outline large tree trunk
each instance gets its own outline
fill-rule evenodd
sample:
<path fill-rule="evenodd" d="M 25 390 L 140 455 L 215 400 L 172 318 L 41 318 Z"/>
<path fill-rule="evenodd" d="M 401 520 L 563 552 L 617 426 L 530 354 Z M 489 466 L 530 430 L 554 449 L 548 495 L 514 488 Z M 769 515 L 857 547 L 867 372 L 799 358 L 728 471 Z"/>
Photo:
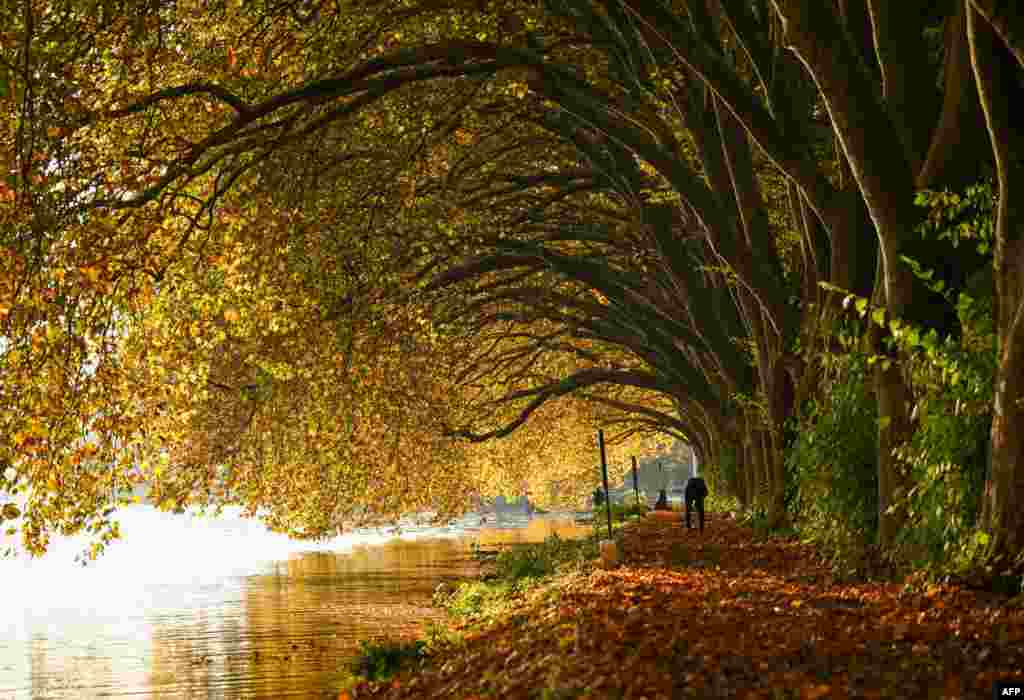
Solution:
<path fill-rule="evenodd" d="M 779 350 L 792 331 L 792 314 L 785 304 L 781 282 L 783 274 L 754 170 L 747 134 L 741 125 L 716 96 L 713 100 L 715 120 L 720 140 L 723 184 L 730 187 L 743 236 L 729 257 L 737 269 L 749 282 L 736 291 L 736 295 L 751 338 L 755 346 L 755 359 L 761 393 L 766 404 L 766 423 L 754 414 L 750 419 L 757 427 L 768 488 L 768 517 L 771 528 L 781 526 L 785 521 L 784 485 L 781 479 L 783 461 L 781 439 L 782 425 L 787 417 L 783 404 L 776 400 L 780 390 L 776 385 L 778 377 L 775 368 L 779 361 Z"/>
<path fill-rule="evenodd" d="M 741 513 L 749 512 L 752 504 L 753 486 L 753 478 L 749 471 L 749 466 L 746 462 L 742 441 L 739 435 L 731 434 L 719 444 L 716 454 L 720 463 L 727 461 L 733 465 L 735 477 L 735 490 L 732 495 L 736 497 Z"/>
<path fill-rule="evenodd" d="M 734 480 L 733 489 L 733 494 L 739 504 L 741 511 L 746 511 L 749 503 L 749 498 L 747 492 L 747 477 L 742 468 L 742 461 L 737 455 L 736 449 L 731 449 L 729 456 L 733 469 L 733 476 Z"/>
<path fill-rule="evenodd" d="M 742 459 L 748 478 L 748 488 L 749 506 L 756 511 L 762 504 L 761 493 L 763 485 L 762 473 L 760 467 L 760 463 L 755 453 L 753 435 L 744 425 L 740 438 L 740 451 L 742 455 Z"/>
<path fill-rule="evenodd" d="M 763 351 L 758 362 L 764 364 L 760 371 L 767 412 L 767 422 L 761 426 L 759 432 L 768 487 L 767 496 L 768 519 L 770 527 L 779 528 L 786 524 L 788 517 L 785 502 L 785 466 L 783 436 L 784 425 L 793 407 L 792 401 L 786 401 L 787 379 L 782 360 L 777 354 Z"/>
<path fill-rule="evenodd" d="M 913 204 L 914 176 L 912 162 L 886 107 L 879 99 L 868 79 L 858 68 L 857 59 L 830 7 L 816 0 L 772 0 L 785 26 L 787 41 L 807 68 L 827 106 L 832 124 L 871 217 L 879 242 L 885 305 L 890 317 L 902 317 L 909 311 L 913 290 L 911 273 L 899 259 L 902 245 L 912 233 L 920 217 Z M 893 503 L 904 468 L 891 449 L 910 438 L 909 391 L 895 365 L 876 373 L 875 387 L 879 410 L 879 483 L 886 491 L 879 503 Z M 890 515 L 880 510 L 880 544 L 889 548 L 900 525 L 898 512 Z"/>
<path fill-rule="evenodd" d="M 941 114 L 930 145 L 925 162 L 917 175 L 916 186 L 920 189 L 934 189 L 945 187 L 958 191 L 979 179 L 981 162 L 987 160 L 988 140 L 972 69 L 966 24 L 966 3 L 960 2 L 954 15 L 946 19 L 945 58 L 943 70 L 944 94 Z"/>
<path fill-rule="evenodd" d="M 768 521 L 771 528 L 776 529 L 785 526 L 789 521 L 789 515 L 786 509 L 785 496 L 785 479 L 784 456 L 779 444 L 780 436 L 769 431 L 763 431 L 767 466 L 771 474 L 770 489 L 768 496 Z"/>
<path fill-rule="evenodd" d="M 1019 555 L 1024 547 L 1024 407 L 1024 250 L 1024 205 L 1021 201 L 1021 189 L 1024 185 L 1024 139 L 1011 120 L 1010 107 L 1012 97 L 1020 98 L 1019 71 L 995 42 L 992 29 L 977 12 L 968 13 L 968 28 L 973 66 L 997 166 L 999 199 L 995 232 L 996 239 L 994 269 L 997 300 L 998 362 L 991 434 L 991 469 L 985 488 L 982 514 L 983 526 L 993 534 L 991 553 L 995 555 Z"/>
<path fill-rule="evenodd" d="M 884 547 L 891 547 L 906 518 L 906 513 L 899 503 L 899 499 L 908 479 L 904 466 L 895 456 L 894 450 L 902 444 L 911 433 L 909 415 L 910 393 L 897 362 L 893 361 L 887 369 L 881 362 L 876 365 L 874 380 L 878 410 L 879 429 L 878 434 L 878 543 Z"/>
<path fill-rule="evenodd" d="M 1012 0 L 969 0 L 971 4 L 990 24 L 1015 57 L 1020 66 L 1024 68 L 1024 14 L 1020 10 L 1019 2 Z"/>
<path fill-rule="evenodd" d="M 883 93 L 886 108 L 905 150 L 906 157 L 914 173 L 918 172 L 928 147 L 934 116 L 937 111 L 937 96 L 933 80 L 934 72 L 928 64 L 928 50 L 921 27 L 922 17 L 931 3 L 926 0 L 868 0 L 876 55 L 882 73 Z"/>
<path fill-rule="evenodd" d="M 870 12 L 867 5 L 867 0 L 839 0 L 838 5 L 840 16 L 847 34 L 863 65 L 865 72 L 875 75 L 879 72 L 874 46 L 872 25 Z"/>
<path fill-rule="evenodd" d="M 761 503 L 764 508 L 770 524 L 773 517 L 778 517 L 773 511 L 772 497 L 773 493 L 773 473 L 771 467 L 771 462 L 766 432 L 760 420 L 750 420 L 751 427 L 751 439 L 752 449 L 759 466 L 761 477 L 761 485 L 760 493 Z"/>

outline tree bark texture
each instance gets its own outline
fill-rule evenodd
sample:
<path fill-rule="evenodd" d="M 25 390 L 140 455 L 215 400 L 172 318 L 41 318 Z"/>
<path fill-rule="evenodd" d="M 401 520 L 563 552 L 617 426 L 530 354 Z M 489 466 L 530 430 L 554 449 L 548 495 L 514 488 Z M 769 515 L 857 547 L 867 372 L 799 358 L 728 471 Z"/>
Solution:
<path fill-rule="evenodd" d="M 998 361 L 991 433 L 991 470 L 985 486 L 982 514 L 983 526 L 992 533 L 991 552 L 995 555 L 1018 555 L 1024 548 L 1024 404 L 1024 245 L 1024 204 L 1021 199 L 1024 182 L 1024 139 L 1011 114 L 1011 100 L 1015 95 L 1019 100 L 1021 90 L 1017 81 L 1019 69 L 996 43 L 993 28 L 998 32 L 998 25 L 987 23 L 979 12 L 969 11 L 967 19 L 972 61 L 990 139 L 996 159 L 999 201 L 996 214 L 994 271 L 997 300 Z"/>
<path fill-rule="evenodd" d="M 1024 12 L 1022 12 L 1019 0 L 969 0 L 971 4 L 989 23 L 1015 57 L 1020 66 L 1024 69 Z"/>
<path fill-rule="evenodd" d="M 937 98 L 933 82 L 934 72 L 928 64 L 928 50 L 921 27 L 921 21 L 929 3 L 922 0 L 868 0 L 876 56 L 882 75 L 883 96 L 888 114 L 904 147 L 906 158 L 913 172 L 918 172 L 927 150 L 937 108 Z"/>
<path fill-rule="evenodd" d="M 945 187 L 958 191 L 978 180 L 982 160 L 989 151 L 987 133 L 978 97 L 970 56 L 970 48 L 967 35 L 966 16 L 967 3 L 962 1 L 957 4 L 957 11 L 946 20 L 945 59 L 943 70 L 944 94 L 942 108 L 925 161 L 917 175 L 916 184 L 917 189 L 934 189 Z"/>
<path fill-rule="evenodd" d="M 809 72 L 826 104 L 832 123 L 874 224 L 884 259 L 886 305 L 891 314 L 900 317 L 910 301 L 912 287 L 909 273 L 899 261 L 899 247 L 911 234 L 920 217 L 913 204 L 914 174 L 894 124 L 863 73 L 857 69 L 855 54 L 846 41 L 837 19 L 828 5 L 814 0 L 773 0 L 784 22 L 787 40 Z"/>
<path fill-rule="evenodd" d="M 834 129 L 840 140 L 852 173 L 872 219 L 879 244 L 885 307 L 891 317 L 900 318 L 910 308 L 913 288 L 910 273 L 899 257 L 901 247 L 912 233 L 920 217 L 914 206 L 914 175 L 911 162 L 885 105 L 879 99 L 864 73 L 858 69 L 856 57 L 830 7 L 815 0 L 772 0 L 785 26 L 787 41 L 808 70 L 827 106 Z M 910 438 L 909 402 L 910 392 L 894 362 L 888 370 L 878 369 L 875 374 L 875 387 L 879 416 L 878 449 L 880 525 L 879 543 L 890 548 L 901 523 L 900 513 L 889 515 L 883 511 L 895 500 L 903 469 L 892 449 Z"/>

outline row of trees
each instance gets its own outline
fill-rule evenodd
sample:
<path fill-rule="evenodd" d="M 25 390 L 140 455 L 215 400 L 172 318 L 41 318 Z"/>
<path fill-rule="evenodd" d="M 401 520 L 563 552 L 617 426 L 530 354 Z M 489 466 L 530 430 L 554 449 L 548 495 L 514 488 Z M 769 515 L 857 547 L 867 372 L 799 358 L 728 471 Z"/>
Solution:
<path fill-rule="evenodd" d="M 618 423 L 624 436 L 669 435 L 685 439 L 744 508 L 763 509 L 776 526 L 792 515 L 800 478 L 788 458 L 834 386 L 836 358 L 864 359 L 877 436 L 861 481 L 878 485 L 871 501 L 880 542 L 890 548 L 914 511 L 908 495 L 922 482 L 910 449 L 922 425 L 922 403 L 943 386 L 924 378 L 959 369 L 948 349 L 979 340 L 963 299 L 992 300 L 994 392 L 975 413 L 992 417 L 981 517 L 993 557 L 1019 554 L 1024 536 L 1021 407 L 1021 215 L 1013 191 L 1022 162 L 1009 107 L 1024 87 L 1020 20 L 1004 4 L 974 0 L 890 3 L 879 0 L 759 0 L 479 2 L 113 3 L 29 1 L 10 7 L 1 65 L 10 178 L 0 191 L 3 432 L 0 455 L 10 466 L 7 486 L 33 485 L 26 532 L 102 521 L 102 489 L 136 474 L 143 456 L 160 495 L 244 503 L 292 532 L 323 533 L 348 506 L 380 513 L 442 501 L 453 505 L 481 480 L 507 479 L 516 452 L 481 471 L 478 443 L 513 434 L 547 452 L 536 474 L 587 448 L 584 425 Z M 993 196 L 958 199 L 914 195 L 987 181 Z M 972 213 L 995 203 L 990 232 L 963 226 L 966 200 Z M 114 464 L 106 478 L 78 464 Z"/>

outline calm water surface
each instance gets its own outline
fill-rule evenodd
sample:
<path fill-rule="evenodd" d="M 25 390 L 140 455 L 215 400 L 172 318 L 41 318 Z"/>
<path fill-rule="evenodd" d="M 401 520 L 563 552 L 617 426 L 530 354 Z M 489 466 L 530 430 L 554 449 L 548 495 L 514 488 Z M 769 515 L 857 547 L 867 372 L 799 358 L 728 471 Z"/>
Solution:
<path fill-rule="evenodd" d="M 73 563 L 83 539 L 59 539 L 41 561 L 0 561 L 0 700 L 86 699 L 116 697 L 204 700 L 334 697 L 359 639 L 418 634 L 425 622 L 439 615 L 429 605 L 433 590 L 441 580 L 473 573 L 474 567 L 468 556 L 472 542 L 488 546 L 509 542 L 538 541 L 552 533 L 576 537 L 590 532 L 566 519 L 505 517 L 500 527 L 483 527 L 471 516 L 449 528 L 409 528 L 397 539 L 394 532 L 376 531 L 343 536 L 325 543 L 299 543 L 269 532 L 259 524 L 229 514 L 217 519 L 163 513 L 142 505 L 121 516 L 124 539 L 86 569 Z"/>

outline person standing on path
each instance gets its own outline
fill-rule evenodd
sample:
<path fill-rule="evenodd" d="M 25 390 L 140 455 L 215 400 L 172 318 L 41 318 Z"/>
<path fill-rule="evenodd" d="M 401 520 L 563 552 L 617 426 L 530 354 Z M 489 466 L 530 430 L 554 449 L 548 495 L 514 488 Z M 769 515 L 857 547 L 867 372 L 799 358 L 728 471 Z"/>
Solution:
<path fill-rule="evenodd" d="M 684 492 L 685 504 L 685 517 L 687 530 L 691 528 L 691 524 L 690 517 L 691 507 L 695 507 L 697 512 L 700 532 L 703 533 L 705 518 L 704 501 L 708 494 L 708 490 L 705 481 L 700 477 L 695 476 L 690 478 L 687 482 Z"/>
<path fill-rule="evenodd" d="M 658 499 L 654 507 L 655 510 L 670 510 L 667 495 L 667 489 L 661 489 L 659 493 Z"/>

